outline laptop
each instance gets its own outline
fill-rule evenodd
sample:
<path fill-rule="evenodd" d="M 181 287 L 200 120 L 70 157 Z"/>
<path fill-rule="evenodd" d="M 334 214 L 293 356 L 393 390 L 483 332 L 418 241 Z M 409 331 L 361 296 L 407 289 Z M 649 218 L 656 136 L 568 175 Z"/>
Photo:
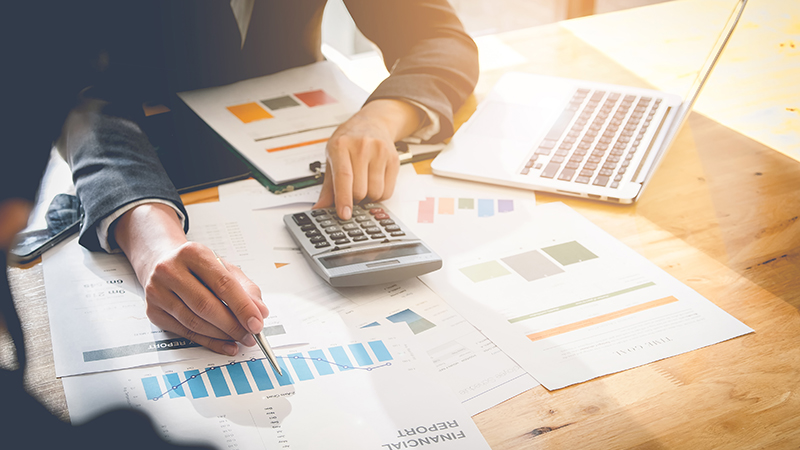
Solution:
<path fill-rule="evenodd" d="M 696 99 L 740 18 L 747 0 L 738 0 L 712 51 L 685 99 L 676 95 L 654 90 L 515 72 L 504 74 L 473 115 L 455 134 L 450 142 L 431 164 L 434 174 L 443 176 L 626 204 L 637 202 L 687 117 Z"/>

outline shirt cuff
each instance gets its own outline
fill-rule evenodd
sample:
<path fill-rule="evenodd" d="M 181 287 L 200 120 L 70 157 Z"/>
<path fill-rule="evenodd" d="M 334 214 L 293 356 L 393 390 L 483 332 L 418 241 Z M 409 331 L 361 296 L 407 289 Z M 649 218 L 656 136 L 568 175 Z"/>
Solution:
<path fill-rule="evenodd" d="M 172 202 L 165 200 L 154 198 L 149 198 L 136 201 L 127 204 L 119 208 L 98 223 L 96 231 L 99 242 L 102 249 L 109 253 L 118 253 L 121 251 L 113 238 L 109 236 L 109 229 L 114 222 L 128 211 L 138 206 L 149 203 L 160 203 L 171 207 L 176 213 L 183 227 L 186 219 L 184 215 L 178 207 Z"/>
<path fill-rule="evenodd" d="M 408 99 L 404 99 L 402 100 L 416 107 L 425 113 L 426 119 L 420 128 L 415 131 L 412 135 L 402 140 L 408 143 L 417 144 L 429 140 L 439 132 L 441 128 L 439 114 L 435 112 L 418 102 Z"/>

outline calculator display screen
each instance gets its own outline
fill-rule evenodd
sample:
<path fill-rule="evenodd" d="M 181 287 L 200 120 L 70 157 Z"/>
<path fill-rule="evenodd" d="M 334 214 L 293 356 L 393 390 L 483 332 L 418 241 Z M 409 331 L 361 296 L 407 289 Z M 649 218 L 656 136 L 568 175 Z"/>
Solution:
<path fill-rule="evenodd" d="M 363 251 L 323 257 L 318 259 L 325 268 L 336 268 L 349 265 L 362 263 L 379 261 L 387 259 L 420 254 L 431 253 L 425 246 L 418 244 L 411 244 L 409 245 L 398 246 L 383 248 L 375 248 Z"/>

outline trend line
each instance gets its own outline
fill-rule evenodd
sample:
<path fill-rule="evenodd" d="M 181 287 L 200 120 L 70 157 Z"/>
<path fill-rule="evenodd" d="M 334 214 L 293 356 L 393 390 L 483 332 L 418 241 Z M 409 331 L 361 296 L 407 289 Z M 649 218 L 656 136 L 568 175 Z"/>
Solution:
<path fill-rule="evenodd" d="M 231 366 L 242 363 L 249 362 L 262 361 L 266 359 L 266 357 L 258 358 L 253 357 L 246 360 L 238 361 L 233 361 L 227 364 L 209 367 L 202 371 L 192 375 L 185 380 L 177 384 L 172 386 L 164 392 L 157 396 L 152 398 L 153 402 L 161 398 L 176 390 L 191 380 L 196 378 L 212 370 L 219 369 L 225 366 Z M 366 367 L 360 367 L 340 364 L 335 362 L 326 360 L 322 358 L 314 358 L 298 355 L 294 355 L 291 357 L 277 356 L 278 359 L 303 359 L 313 361 L 321 361 L 333 366 L 337 366 L 343 369 L 351 370 L 353 369 L 369 371 L 380 368 L 390 366 L 392 362 L 387 362 L 383 364 Z"/>

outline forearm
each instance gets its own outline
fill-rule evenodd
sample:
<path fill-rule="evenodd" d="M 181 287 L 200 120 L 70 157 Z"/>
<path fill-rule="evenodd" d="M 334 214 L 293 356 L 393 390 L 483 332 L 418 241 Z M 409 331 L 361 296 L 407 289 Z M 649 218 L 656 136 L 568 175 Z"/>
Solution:
<path fill-rule="evenodd" d="M 134 208 L 126 213 L 116 221 L 109 232 L 109 236 L 113 236 L 121 250 L 125 253 L 143 285 L 147 282 L 141 278 L 152 272 L 151 264 L 159 259 L 153 255 L 160 255 L 174 250 L 187 242 L 180 220 L 173 209 L 166 205 L 155 203 L 148 203 Z"/>
<path fill-rule="evenodd" d="M 388 136 L 390 136 L 393 143 L 399 141 L 413 134 L 420 126 L 423 120 L 421 111 L 414 106 L 404 101 L 393 99 L 378 99 L 365 104 L 358 114 L 372 119 L 386 130 Z"/>

